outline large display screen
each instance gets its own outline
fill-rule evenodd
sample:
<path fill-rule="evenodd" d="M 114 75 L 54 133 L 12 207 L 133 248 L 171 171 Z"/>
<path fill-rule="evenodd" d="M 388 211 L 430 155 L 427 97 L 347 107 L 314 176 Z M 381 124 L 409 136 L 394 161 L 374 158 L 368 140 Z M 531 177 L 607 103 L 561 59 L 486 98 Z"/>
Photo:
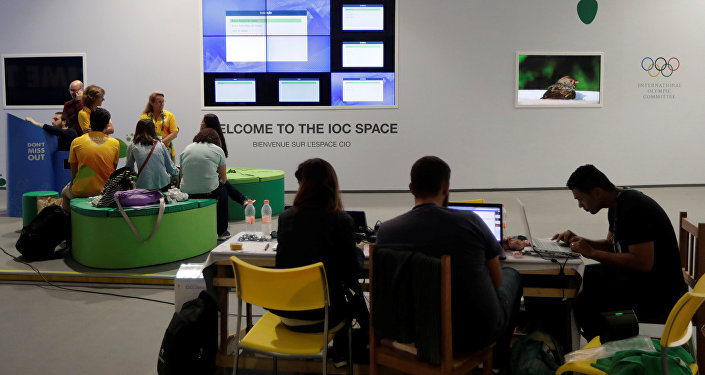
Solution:
<path fill-rule="evenodd" d="M 77 80 L 85 81 L 85 54 L 45 54 L 41 55 L 2 55 L 3 87 L 3 108 L 62 108 L 64 103 L 70 99 L 69 86 L 72 81 Z"/>
<path fill-rule="evenodd" d="M 202 0 L 203 46 L 203 107 L 234 108 L 280 106 L 347 107 L 396 106 L 396 39 L 395 0 L 350 1 L 334 0 Z"/>

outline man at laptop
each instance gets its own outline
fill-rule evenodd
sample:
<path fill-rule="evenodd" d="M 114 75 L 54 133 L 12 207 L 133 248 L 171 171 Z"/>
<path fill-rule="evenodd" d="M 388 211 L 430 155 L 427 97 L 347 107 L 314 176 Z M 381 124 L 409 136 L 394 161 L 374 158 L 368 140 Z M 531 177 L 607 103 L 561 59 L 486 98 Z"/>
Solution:
<path fill-rule="evenodd" d="M 677 239 L 669 218 L 657 202 L 639 191 L 627 188 L 615 187 L 604 174 L 592 165 L 583 165 L 575 170 L 568 180 L 567 185 L 578 202 L 579 207 L 594 215 L 604 208 L 608 209 L 609 230 L 606 239 L 600 240 L 586 239 L 569 230 L 552 237 L 569 244 L 570 249 L 600 263 L 587 266 L 584 275 L 583 290 L 576 302 L 576 317 L 585 337 L 589 340 L 598 334 L 598 315 L 602 312 L 630 309 L 635 310 L 639 321 L 656 321 L 664 322 L 670 310 L 686 290 L 682 274 Z"/>
<path fill-rule="evenodd" d="M 493 341 L 497 341 L 494 362 L 498 368 L 508 363 L 509 341 L 514 328 L 513 321 L 521 297 L 520 276 L 515 269 L 500 267 L 499 256 L 503 251 L 499 243 L 479 216 L 472 212 L 448 209 L 450 168 L 443 160 L 434 156 L 426 156 L 416 161 L 412 167 L 409 188 L 415 199 L 415 206 L 411 211 L 381 224 L 377 236 L 377 246 L 408 251 L 422 251 L 427 255 L 438 257 L 451 255 L 453 344 L 454 350 L 467 351 L 479 349 Z"/>

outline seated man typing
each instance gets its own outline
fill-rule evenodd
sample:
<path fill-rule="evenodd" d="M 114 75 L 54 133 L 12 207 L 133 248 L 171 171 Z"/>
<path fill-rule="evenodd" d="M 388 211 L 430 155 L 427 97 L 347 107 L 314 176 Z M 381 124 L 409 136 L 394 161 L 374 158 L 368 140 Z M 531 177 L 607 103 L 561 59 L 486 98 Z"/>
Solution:
<path fill-rule="evenodd" d="M 514 327 L 512 323 L 521 297 L 520 276 L 515 269 L 500 267 L 499 257 L 503 250 L 483 221 L 474 213 L 467 211 L 455 211 L 447 208 L 449 191 L 450 168 L 443 160 L 434 156 L 427 156 L 416 161 L 412 167 L 409 188 L 415 199 L 415 207 L 410 211 L 380 225 L 376 243 L 380 247 L 411 251 L 422 251 L 427 255 L 437 257 L 447 255 L 451 256 L 453 347 L 455 351 L 470 351 L 479 349 L 497 340 L 494 362 L 497 369 L 509 362 L 509 343 Z"/>
<path fill-rule="evenodd" d="M 602 172 L 592 165 L 583 165 L 575 170 L 566 183 L 581 208 L 594 215 L 606 207 L 609 229 L 605 240 L 588 240 L 569 230 L 552 237 L 569 243 L 571 250 L 600 263 L 587 266 L 584 274 L 583 291 L 579 295 L 575 305 L 576 318 L 587 341 L 598 335 L 599 313 L 609 311 L 634 309 L 640 321 L 656 320 L 663 323 L 674 304 L 687 289 L 682 276 L 678 244 L 673 227 L 667 215 L 657 202 L 639 191 L 615 186 Z"/>

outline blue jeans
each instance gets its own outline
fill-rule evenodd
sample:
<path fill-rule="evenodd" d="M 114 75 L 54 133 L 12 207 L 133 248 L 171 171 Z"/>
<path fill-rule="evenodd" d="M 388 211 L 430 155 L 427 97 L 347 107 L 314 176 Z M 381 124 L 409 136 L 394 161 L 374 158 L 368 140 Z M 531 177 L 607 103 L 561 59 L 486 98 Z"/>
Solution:
<path fill-rule="evenodd" d="M 504 329 L 498 338 L 493 355 L 495 368 L 502 368 L 509 363 L 510 353 L 510 342 L 515 328 L 523 290 L 521 283 L 521 275 L 515 269 L 507 267 L 502 267 L 502 282 L 499 288 L 495 289 L 498 296 L 506 324 Z"/>

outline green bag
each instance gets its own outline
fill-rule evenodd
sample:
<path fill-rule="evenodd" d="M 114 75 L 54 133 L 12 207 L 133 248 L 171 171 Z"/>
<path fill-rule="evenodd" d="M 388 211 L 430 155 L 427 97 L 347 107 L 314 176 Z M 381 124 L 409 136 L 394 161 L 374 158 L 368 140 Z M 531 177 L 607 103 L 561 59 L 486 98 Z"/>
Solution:
<path fill-rule="evenodd" d="M 649 352 L 638 350 L 628 350 L 616 352 L 614 356 L 607 358 L 599 359 L 591 365 L 611 375 L 658 375 L 662 374 L 662 370 L 661 347 L 658 339 L 652 339 L 656 352 Z M 669 375 L 693 375 L 688 365 L 693 362 L 693 358 L 688 351 L 681 347 L 667 348 L 667 362 Z"/>

